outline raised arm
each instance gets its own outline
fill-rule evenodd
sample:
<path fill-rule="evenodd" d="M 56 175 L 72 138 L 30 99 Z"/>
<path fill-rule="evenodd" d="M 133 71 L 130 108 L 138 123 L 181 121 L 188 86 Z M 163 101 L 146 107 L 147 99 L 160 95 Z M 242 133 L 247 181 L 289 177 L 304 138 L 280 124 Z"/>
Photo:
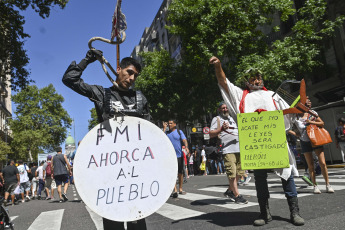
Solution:
<path fill-rule="evenodd" d="M 84 82 L 81 78 L 81 76 L 87 65 L 93 62 L 97 59 L 97 56 L 101 55 L 101 51 L 93 50 L 89 50 L 87 53 L 85 58 L 78 64 L 77 65 L 75 61 L 72 62 L 64 74 L 62 81 L 66 86 L 70 88 L 74 91 L 95 101 L 100 101 L 103 96 L 103 87 L 95 85 L 90 85 Z"/>
<path fill-rule="evenodd" d="M 214 65 L 215 69 L 215 73 L 217 78 L 217 80 L 220 86 L 229 94 L 231 93 L 228 90 L 227 81 L 226 76 L 222 68 L 220 60 L 216 57 L 214 56 L 210 58 L 209 63 L 213 65 Z"/>

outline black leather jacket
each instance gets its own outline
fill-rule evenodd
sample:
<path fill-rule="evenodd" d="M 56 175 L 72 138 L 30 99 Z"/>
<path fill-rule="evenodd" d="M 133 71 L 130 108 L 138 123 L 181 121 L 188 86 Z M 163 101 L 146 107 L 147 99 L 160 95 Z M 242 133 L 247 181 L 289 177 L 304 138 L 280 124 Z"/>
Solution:
<path fill-rule="evenodd" d="M 139 91 L 135 91 L 131 89 L 127 91 L 122 91 L 118 90 L 114 87 L 107 88 L 97 85 L 90 85 L 84 82 L 81 78 L 82 73 L 83 69 L 73 61 L 68 68 L 65 73 L 62 80 L 63 83 L 74 91 L 84 96 L 89 98 L 93 102 L 94 102 L 99 122 L 102 122 L 116 115 L 126 115 L 138 117 L 150 120 L 150 118 L 147 100 L 143 94 Z M 111 105 L 118 107 L 118 113 L 113 110 Z"/>

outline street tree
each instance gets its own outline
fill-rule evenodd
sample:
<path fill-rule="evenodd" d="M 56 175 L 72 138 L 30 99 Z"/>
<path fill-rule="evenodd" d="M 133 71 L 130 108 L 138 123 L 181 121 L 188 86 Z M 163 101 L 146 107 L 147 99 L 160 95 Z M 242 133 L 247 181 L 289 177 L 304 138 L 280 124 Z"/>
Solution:
<path fill-rule="evenodd" d="M 31 82 L 33 82 L 29 77 L 29 72 L 26 67 L 29 62 L 29 58 L 23 47 L 26 38 L 30 38 L 30 35 L 24 32 L 25 19 L 20 12 L 26 10 L 29 6 L 43 18 L 48 18 L 52 7 L 57 6 L 63 9 L 69 0 L 1 0 L 0 3 L 0 80 L 5 83 L 9 75 L 10 77 L 11 86 L 13 90 L 17 90 L 22 89 Z"/>
<path fill-rule="evenodd" d="M 215 93 L 216 88 L 211 86 L 214 85 L 213 79 L 209 78 L 205 81 L 200 81 L 196 78 L 192 79 L 193 73 L 187 71 L 192 70 L 180 63 L 176 63 L 174 59 L 172 59 L 167 51 L 161 48 L 160 50 L 153 52 L 139 53 L 143 59 L 144 67 L 136 81 L 135 87 L 142 91 L 148 100 L 150 107 L 150 113 L 154 120 L 166 120 L 173 117 L 181 121 L 192 120 L 198 118 L 206 112 L 210 112 L 208 108 L 213 108 L 212 100 L 206 99 L 205 94 L 205 88 L 208 96 L 208 93 L 216 95 L 216 99 L 220 100 L 220 95 Z"/>
<path fill-rule="evenodd" d="M 2 161 L 6 160 L 7 156 L 13 153 L 11 147 L 6 142 L 2 141 L 1 137 L 0 139 L 0 161 Z"/>
<path fill-rule="evenodd" d="M 211 56 L 215 55 L 223 60 L 223 66 L 228 77 L 239 85 L 244 71 L 250 68 L 258 68 L 264 73 L 266 82 L 269 87 L 274 88 L 286 79 L 308 77 L 313 70 L 322 64 L 322 51 L 327 40 L 334 34 L 334 30 L 344 22 L 344 16 L 340 15 L 333 20 L 329 19 L 326 0 L 241 0 L 176 0 L 170 5 L 168 18 L 172 25 L 168 29 L 170 33 L 181 36 L 183 55 L 183 65 L 186 70 L 188 80 L 195 83 L 193 87 L 202 82 L 208 82 L 201 96 L 214 101 L 214 96 L 209 94 L 211 87 L 218 87 L 214 83 L 214 76 L 212 85 L 208 85 L 214 73 L 208 62 Z M 186 92 L 193 89 L 187 88 L 182 84 Z M 203 98 L 198 99 L 204 102 Z"/>
<path fill-rule="evenodd" d="M 63 97 L 57 93 L 53 85 L 51 84 L 40 89 L 36 85 L 29 86 L 13 96 L 13 101 L 15 105 L 15 117 L 9 122 L 13 133 L 13 140 L 11 143 L 13 150 L 17 153 L 20 158 L 26 159 L 27 157 L 36 156 L 39 152 L 48 151 L 53 151 L 55 147 L 56 147 L 63 143 L 66 137 L 67 129 L 71 127 L 72 120 L 65 109 L 62 107 Z"/>
<path fill-rule="evenodd" d="M 96 109 L 94 108 L 93 107 L 90 111 L 91 115 L 91 119 L 88 120 L 88 129 L 89 131 L 99 123 L 98 121 Z"/>

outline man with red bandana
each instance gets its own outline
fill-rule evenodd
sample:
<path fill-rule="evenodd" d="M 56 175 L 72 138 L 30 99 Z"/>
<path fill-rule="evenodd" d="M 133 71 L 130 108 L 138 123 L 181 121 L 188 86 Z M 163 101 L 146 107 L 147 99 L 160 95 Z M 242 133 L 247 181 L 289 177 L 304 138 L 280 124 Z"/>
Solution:
<path fill-rule="evenodd" d="M 262 73 L 258 70 L 249 69 L 244 76 L 247 77 L 246 88 L 243 90 L 230 82 L 227 78 L 222 68 L 220 60 L 216 57 L 211 57 L 209 61 L 210 64 L 214 65 L 217 79 L 223 99 L 227 105 L 227 106 L 232 117 L 236 118 L 238 113 L 244 113 L 268 111 L 281 110 L 288 108 L 287 103 L 276 94 L 273 96 L 274 92 L 266 89 L 263 82 Z M 299 211 L 296 187 L 293 176 L 298 176 L 298 172 L 294 156 L 290 149 L 288 149 L 289 153 L 290 168 L 276 169 L 275 173 L 281 177 L 283 189 L 290 209 L 290 220 L 295 225 L 304 225 L 304 219 L 299 215 Z M 267 182 L 267 170 L 263 169 L 264 170 L 254 170 L 255 183 L 260 210 L 260 215 L 254 222 L 254 226 L 262 226 L 273 220 L 268 206 L 269 192 Z M 285 130 L 289 130 L 291 126 L 291 115 L 284 115 Z"/>

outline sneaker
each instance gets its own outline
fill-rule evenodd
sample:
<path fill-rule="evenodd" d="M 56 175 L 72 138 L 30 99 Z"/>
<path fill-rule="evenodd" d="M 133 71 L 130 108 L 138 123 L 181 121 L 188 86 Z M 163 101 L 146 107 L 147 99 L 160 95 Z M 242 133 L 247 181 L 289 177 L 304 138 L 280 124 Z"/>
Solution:
<path fill-rule="evenodd" d="M 302 180 L 310 186 L 314 185 L 313 184 L 310 179 L 306 176 L 302 176 Z"/>
<path fill-rule="evenodd" d="M 62 198 L 63 196 L 64 201 L 68 201 L 67 195 L 64 193 L 62 193 Z"/>
<path fill-rule="evenodd" d="M 248 185 L 249 181 L 250 183 L 251 177 L 249 176 L 247 176 L 244 181 L 243 184 L 244 185 Z"/>
<path fill-rule="evenodd" d="M 55 198 L 51 196 L 51 199 L 52 201 L 56 199 Z"/>
<path fill-rule="evenodd" d="M 47 197 L 46 200 L 51 200 L 51 197 Z"/>
<path fill-rule="evenodd" d="M 26 196 L 25 200 L 28 201 L 30 201 L 31 200 L 29 196 Z"/>
<path fill-rule="evenodd" d="M 247 204 L 248 202 L 248 200 L 244 199 L 242 195 L 237 195 L 239 196 L 235 197 L 235 203 L 238 204 Z"/>
<path fill-rule="evenodd" d="M 26 200 L 21 200 L 22 203 L 26 202 L 24 201 Z"/>
<path fill-rule="evenodd" d="M 37 199 L 40 200 L 41 200 L 41 196 L 37 196 Z"/>
<path fill-rule="evenodd" d="M 317 185 L 314 185 L 314 194 L 321 194 L 321 192 Z"/>
<path fill-rule="evenodd" d="M 326 192 L 329 193 L 334 193 L 334 189 L 330 186 L 332 185 L 327 185 L 326 188 Z"/>
<path fill-rule="evenodd" d="M 235 200 L 235 196 L 232 191 L 231 192 L 228 188 L 224 194 L 224 196 L 230 199 L 230 201 L 234 202 Z"/>
<path fill-rule="evenodd" d="M 59 203 L 63 203 L 64 201 L 65 200 L 61 199 L 60 198 Z"/>

